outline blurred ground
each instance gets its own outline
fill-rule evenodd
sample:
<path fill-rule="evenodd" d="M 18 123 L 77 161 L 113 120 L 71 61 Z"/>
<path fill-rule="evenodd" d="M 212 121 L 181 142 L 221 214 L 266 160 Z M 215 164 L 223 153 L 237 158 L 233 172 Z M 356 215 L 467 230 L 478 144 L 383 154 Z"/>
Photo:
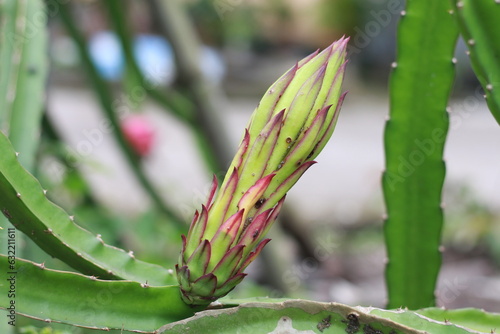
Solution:
<path fill-rule="evenodd" d="M 383 275 L 385 257 L 381 232 L 381 222 L 384 211 L 380 182 L 384 161 L 382 135 L 389 104 L 383 88 L 366 87 L 351 75 L 347 78 L 345 88 L 350 91 L 332 139 L 317 159 L 319 163 L 310 169 L 289 194 L 287 200 L 288 208 L 303 225 L 315 227 L 319 231 L 315 244 L 328 254 L 320 263 L 300 262 L 281 277 L 293 292 L 295 284 L 305 281 L 309 283 L 311 298 L 357 304 L 383 306 L 385 295 Z M 97 199 L 120 214 L 138 214 L 148 206 L 148 201 L 134 180 L 107 129 L 93 95 L 84 89 L 60 85 L 51 85 L 48 107 L 50 117 L 63 138 L 77 153 L 79 161 L 74 164 L 85 174 Z M 500 130 L 480 96 L 472 92 L 455 98 L 451 105 L 451 125 L 446 149 L 447 179 L 444 201 L 454 201 L 456 189 L 467 189 L 477 202 L 498 216 L 500 209 L 498 190 L 500 186 L 500 155 L 494 154 L 500 146 Z M 195 144 L 185 126 L 150 102 L 146 101 L 142 110 L 156 127 L 156 144 L 152 153 L 144 162 L 148 173 L 167 201 L 187 220 L 204 199 L 211 179 L 198 155 Z M 500 313 L 500 281 L 499 268 L 481 254 L 461 255 L 445 251 L 438 297 L 440 304 L 450 307 L 475 306 Z M 229 132 L 232 148 L 236 148 L 245 125 L 265 88 L 285 69 L 294 63 L 292 59 L 273 63 L 228 85 L 231 96 L 221 98 L 221 112 L 224 116 L 223 129 Z M 357 240 L 362 247 L 353 247 L 342 243 L 344 235 Z M 246 83 L 259 76 L 258 88 L 247 89 Z M 367 231 L 364 235 L 355 232 L 359 226 Z M 118 95 L 117 104 L 125 101 L 126 97 Z M 47 165 L 48 170 L 58 171 L 53 166 Z M 324 229 L 330 226 L 335 226 L 335 231 Z"/>

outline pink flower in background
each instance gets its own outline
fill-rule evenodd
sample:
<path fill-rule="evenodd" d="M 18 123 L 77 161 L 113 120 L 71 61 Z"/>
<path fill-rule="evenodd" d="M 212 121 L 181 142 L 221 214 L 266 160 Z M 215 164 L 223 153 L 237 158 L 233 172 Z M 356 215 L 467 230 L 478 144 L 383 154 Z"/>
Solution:
<path fill-rule="evenodd" d="M 130 115 L 123 119 L 121 124 L 121 128 L 125 137 L 127 141 L 133 149 L 135 153 L 142 157 L 147 156 L 151 151 L 154 142 L 155 132 L 153 127 L 149 120 L 145 116 L 141 115 Z"/>

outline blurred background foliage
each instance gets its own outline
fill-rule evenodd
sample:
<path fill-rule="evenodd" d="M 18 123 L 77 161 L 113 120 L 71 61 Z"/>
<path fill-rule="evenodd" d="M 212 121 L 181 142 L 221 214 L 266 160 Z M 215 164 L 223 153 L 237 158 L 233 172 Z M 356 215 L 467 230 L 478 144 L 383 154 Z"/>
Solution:
<path fill-rule="evenodd" d="M 48 1 L 50 74 L 47 86 L 47 99 L 35 172 L 51 199 L 76 216 L 79 225 L 101 235 L 104 241 L 131 251 L 140 259 L 168 266 L 176 262 L 180 246 L 180 234 L 185 232 L 191 216 L 203 201 L 212 173 L 221 177 L 251 111 L 272 81 L 297 60 L 343 35 L 351 35 L 351 51 L 346 86 L 351 92 L 344 113 L 353 111 L 352 117 L 341 118 L 339 122 L 365 120 L 353 126 L 359 129 L 369 128 L 374 114 L 382 127 L 387 112 L 386 89 L 390 65 L 395 56 L 395 31 L 398 15 L 391 13 L 388 8 L 403 8 L 403 1 L 369 0 L 270 0 L 181 0 L 180 18 L 186 18 L 189 28 L 175 35 L 165 22 L 165 10 L 160 1 L 110 1 L 74 0 L 64 2 Z M 281 224 L 272 230 L 272 242 L 260 261 L 250 268 L 251 275 L 232 295 L 241 297 L 259 295 L 298 297 L 379 306 L 384 305 L 382 216 L 384 211 L 379 188 L 382 156 L 372 159 L 365 174 L 350 176 L 359 180 L 360 189 L 344 189 L 333 183 L 333 174 L 340 174 L 352 168 L 334 169 L 348 160 L 358 161 L 357 154 L 370 154 L 347 142 L 351 139 L 344 133 L 333 136 L 330 146 L 345 154 L 321 170 L 319 180 L 305 177 L 294 192 L 305 191 L 305 197 L 319 196 L 317 205 L 301 211 L 302 197 L 291 198 Z M 498 199 L 484 200 L 490 193 L 479 195 L 474 183 L 454 177 L 446 185 L 447 223 L 444 235 L 445 262 L 460 269 L 469 265 L 500 294 L 499 268 L 500 260 L 500 223 Z M 463 100 L 474 95 L 478 86 L 464 56 L 463 43 L 458 48 L 459 69 L 454 98 L 459 106 L 467 106 Z M 449 307 L 473 306 L 499 312 L 498 301 L 486 296 L 476 298 L 471 306 L 470 292 L 477 286 L 468 281 L 466 288 L 451 301 L 441 302 Z M 68 269 L 58 261 L 49 258 L 28 240 L 23 240 L 26 257 L 52 268 Z M 139 136 L 129 139 L 122 124 L 130 115 L 142 115 L 153 129 L 153 135 L 139 125 Z M 39 329 L 21 326 L 18 333 L 80 333 L 82 329 Z M 464 123 L 482 116 L 486 106 L 476 101 L 477 107 L 458 115 Z M 130 187 L 104 181 L 119 174 L 122 179 L 132 178 Z M 115 119 L 106 112 L 85 116 L 87 110 L 109 108 Z M 382 153 L 381 132 L 377 138 L 367 138 L 363 143 L 377 142 Z M 146 141 L 147 150 L 141 151 L 133 140 Z M 186 60 L 191 57 L 201 64 L 199 70 Z M 326 151 L 317 160 L 328 159 Z M 320 198 L 331 193 L 338 194 L 329 198 Z M 87 128 L 74 126 L 81 121 Z M 96 149 L 105 150 L 99 155 L 94 154 Z M 499 136 L 494 134 L 494 142 L 499 143 Z M 378 30 L 370 33 L 370 24 Z"/>

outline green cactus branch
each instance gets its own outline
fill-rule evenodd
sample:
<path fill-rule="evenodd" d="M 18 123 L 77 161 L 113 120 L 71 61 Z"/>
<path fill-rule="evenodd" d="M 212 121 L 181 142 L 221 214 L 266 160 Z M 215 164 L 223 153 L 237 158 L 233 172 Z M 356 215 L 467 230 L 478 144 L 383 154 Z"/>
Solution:
<path fill-rule="evenodd" d="M 7 134 L 16 150 L 21 154 L 19 159 L 24 166 L 30 170 L 34 168 L 35 154 L 38 147 L 40 131 L 40 124 L 45 98 L 45 83 L 47 76 L 48 61 L 47 48 L 47 33 L 45 29 L 45 22 L 39 19 L 47 20 L 43 10 L 43 1 L 36 0 L 32 1 L 23 0 L 19 1 L 9 0 L 0 3 L 2 26 L 0 37 L 0 58 L 3 64 L 9 64 L 9 66 L 2 66 L 0 73 L 0 130 Z"/>
<path fill-rule="evenodd" d="M 180 229 L 185 230 L 186 226 L 183 221 L 177 213 L 167 205 L 147 177 L 141 167 L 139 159 L 128 144 L 123 134 L 120 130 L 119 120 L 114 110 L 112 97 L 107 86 L 103 80 L 99 75 L 92 62 L 86 46 L 85 40 L 80 32 L 74 24 L 74 19 L 70 13 L 69 4 L 59 6 L 59 14 L 68 32 L 76 43 L 81 58 L 83 62 L 92 85 L 97 95 L 103 111 L 105 115 L 109 120 L 114 129 L 113 133 L 118 144 L 125 156 L 131 169 L 144 189 L 150 197 L 158 209 L 168 217 L 170 218 L 171 222 L 177 225 Z"/>
<path fill-rule="evenodd" d="M 0 286 L 0 308 L 7 309 L 12 299 L 8 299 L 8 291 L 13 288 L 15 292 L 15 308 L 18 314 L 24 315 L 47 322 L 60 322 L 78 326 L 104 330 L 115 329 L 120 329 L 129 331 L 152 332 L 164 324 L 191 316 L 197 310 L 185 305 L 180 298 L 178 286 L 151 287 L 143 283 L 124 281 L 103 281 L 95 278 L 78 274 L 47 269 L 43 265 L 19 259 L 14 260 L 0 254 L 0 269 L 11 281 L 2 279 Z"/>
<path fill-rule="evenodd" d="M 209 310 L 201 312 L 190 318 L 166 325 L 160 329 L 158 333 L 179 334 L 191 333 L 246 334 L 262 333 L 275 334 L 299 334 L 344 333 L 352 334 L 356 333 L 375 334 L 454 334 L 479 333 L 490 334 L 494 327 L 489 327 L 490 322 L 484 326 L 478 321 L 469 321 L 466 325 L 464 319 L 471 318 L 478 313 L 473 310 L 461 310 L 461 316 L 456 316 L 452 322 L 439 316 L 423 315 L 418 311 L 396 310 L 386 310 L 368 307 L 352 307 L 336 303 L 324 303 L 302 300 L 287 300 L 278 302 L 271 300 L 259 299 L 259 301 L 248 300 L 239 306 L 218 310 Z M 500 314 L 484 313 L 480 319 L 488 318 L 498 322 Z"/>
<path fill-rule="evenodd" d="M 451 5 L 445 1 L 423 0 L 407 1 L 407 7 L 400 18 L 397 41 L 397 56 L 390 79 L 390 113 L 385 129 L 384 139 L 386 155 L 386 170 L 383 175 L 383 189 L 387 210 L 387 217 L 384 228 L 388 258 L 386 276 L 389 298 L 388 308 L 406 307 L 415 309 L 435 305 L 434 291 L 441 262 L 440 248 L 443 213 L 441 206 L 441 194 L 445 176 L 445 164 L 443 160 L 443 152 L 449 122 L 446 109 L 454 77 L 454 64 L 453 55 L 458 33 L 458 29 L 450 12 Z"/>
<path fill-rule="evenodd" d="M 151 285 L 166 285 L 175 283 L 175 278 L 168 270 L 158 266 L 136 260 L 132 253 L 128 253 L 120 249 L 104 244 L 99 235 L 94 235 L 75 224 L 70 216 L 60 208 L 47 199 L 44 191 L 38 181 L 21 166 L 13 149 L 6 137 L 0 132 L 0 151 L 2 155 L 0 162 L 0 210 L 10 221 L 17 228 L 28 236 L 43 250 L 48 254 L 61 260 L 73 268 L 83 273 L 96 276 L 103 279 L 126 279 L 143 283 L 147 282 Z"/>
<path fill-rule="evenodd" d="M 439 321 L 446 322 L 446 321 L 478 331 L 488 333 L 493 333 L 500 328 L 500 313 L 495 313 L 487 312 L 481 309 L 469 308 L 457 309 L 430 308 L 419 310 L 417 313 L 426 317 Z"/>
<path fill-rule="evenodd" d="M 452 0 L 454 7 L 454 12 L 458 20 L 460 31 L 467 45 L 473 69 L 485 92 L 487 105 L 496 120 L 500 125 L 500 35 L 498 32 L 498 25 L 500 21 L 500 2 L 491 0 Z"/>

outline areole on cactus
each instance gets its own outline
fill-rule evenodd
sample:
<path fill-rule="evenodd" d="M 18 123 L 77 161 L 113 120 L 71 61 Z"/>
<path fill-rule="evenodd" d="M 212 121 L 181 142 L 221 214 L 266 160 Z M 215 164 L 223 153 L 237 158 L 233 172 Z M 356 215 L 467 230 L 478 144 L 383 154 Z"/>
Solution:
<path fill-rule="evenodd" d="M 227 294 L 247 275 L 243 272 L 270 240 L 263 237 L 276 219 L 282 206 L 287 192 L 310 166 L 315 163 L 314 159 L 324 147 L 333 132 L 344 96 L 340 91 L 345 67 L 347 38 L 341 38 L 320 53 L 316 52 L 297 63 L 270 87 L 254 112 L 235 157 L 230 166 L 220 189 L 216 196 L 217 182 L 214 178 L 208 201 L 194 216 L 187 237 L 183 236 L 183 247 L 176 270 L 183 300 L 190 305 L 205 305 Z"/>

